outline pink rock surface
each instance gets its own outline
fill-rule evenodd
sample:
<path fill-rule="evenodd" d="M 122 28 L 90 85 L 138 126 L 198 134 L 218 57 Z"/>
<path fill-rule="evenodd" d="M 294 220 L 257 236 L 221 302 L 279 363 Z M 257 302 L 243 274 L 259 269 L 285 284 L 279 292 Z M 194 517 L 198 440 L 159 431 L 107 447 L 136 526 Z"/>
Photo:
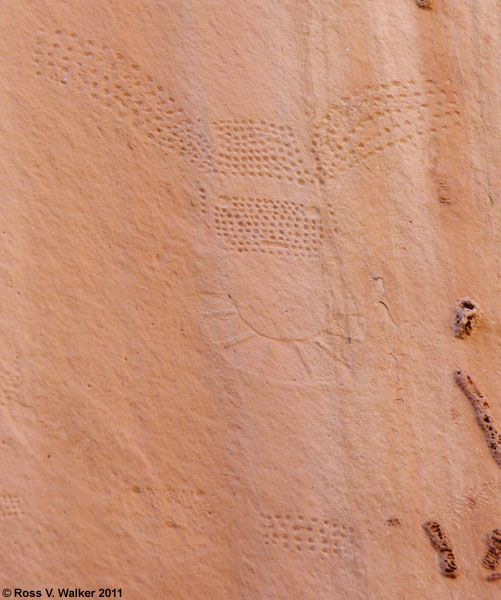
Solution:
<path fill-rule="evenodd" d="M 483 558 L 500 571 L 493 531 L 501 529 L 500 474 L 492 444 L 501 428 L 500 343 L 500 2 L 400 0 L 268 0 L 48 1 L 14 0 L 1 5 L 1 132 L 0 324 L 1 588 L 33 590 L 48 588 L 121 589 L 126 600 L 379 600 L 492 599 L 501 597 L 501 580 Z M 477 301 L 482 313 L 469 335 L 458 335 L 458 307 L 464 298 Z M 480 395 L 469 399 L 453 379 L 456 368 L 467 374 Z M 486 399 L 495 432 L 488 435 L 473 407 Z M 455 577 L 445 576 L 445 565 L 456 564 Z"/>

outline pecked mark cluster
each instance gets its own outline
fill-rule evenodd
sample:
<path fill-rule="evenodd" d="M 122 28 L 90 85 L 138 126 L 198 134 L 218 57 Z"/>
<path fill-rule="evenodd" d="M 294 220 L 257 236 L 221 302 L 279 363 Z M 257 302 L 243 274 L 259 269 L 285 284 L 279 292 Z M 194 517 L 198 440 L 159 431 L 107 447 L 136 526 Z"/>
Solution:
<path fill-rule="evenodd" d="M 353 559 L 355 554 L 356 542 L 354 529 L 341 523 L 337 520 L 314 517 L 307 518 L 303 515 L 281 514 L 262 514 L 260 516 L 262 535 L 264 543 L 282 550 L 298 553 L 309 553 L 323 560 L 330 555 L 336 555 L 345 559 Z"/>
<path fill-rule="evenodd" d="M 333 104 L 317 126 L 313 138 L 313 152 L 316 159 L 317 175 L 320 181 L 336 177 L 338 173 L 364 163 L 369 159 L 376 156 L 388 148 L 402 144 L 426 135 L 433 135 L 460 123 L 456 93 L 452 90 L 443 87 L 433 80 L 426 79 L 423 86 L 412 80 L 402 82 L 394 81 L 373 86 L 367 86 L 363 91 L 340 98 L 337 103 Z"/>
<path fill-rule="evenodd" d="M 341 98 L 323 115 L 315 127 L 308 149 L 301 144 L 293 128 L 289 125 L 245 118 L 210 121 L 205 132 L 199 123 L 190 118 L 170 94 L 134 61 L 121 52 L 89 39 L 82 39 L 75 33 L 58 29 L 52 33 L 40 32 L 33 56 L 36 74 L 62 86 L 68 86 L 89 97 L 104 109 L 111 110 L 119 119 L 126 119 L 146 139 L 167 152 L 175 152 L 205 173 L 267 179 L 302 185 L 333 178 L 343 171 L 361 164 L 390 147 L 402 144 L 426 135 L 434 135 L 459 123 L 459 112 L 455 92 L 430 79 L 418 83 L 413 80 L 397 81 L 368 86 L 363 90 Z"/>
<path fill-rule="evenodd" d="M 228 120 L 213 122 L 211 126 L 215 142 L 215 149 L 213 171 L 221 174 L 270 178 L 292 183 L 314 183 L 313 175 L 306 165 L 303 153 L 297 141 L 295 133 L 290 126 L 245 119 L 239 120 Z"/>
<path fill-rule="evenodd" d="M 0 493 L 0 519 L 16 519 L 20 518 L 24 516 L 24 506 L 22 500 L 17 496 L 10 493 Z"/>
<path fill-rule="evenodd" d="M 210 212 L 210 221 L 217 235 L 223 242 L 225 248 L 231 251 L 287 257 L 312 258 L 317 257 L 324 234 L 318 211 L 308 210 L 303 203 L 286 199 L 278 200 L 267 198 L 250 198 L 218 196 L 209 210 L 204 189 L 202 191 L 203 210 Z"/>
<path fill-rule="evenodd" d="M 20 370 L 19 357 L 16 357 L 14 361 L 0 360 L 0 405 L 6 405 L 13 401 L 18 397 L 19 389 L 21 385 L 21 374 Z"/>
<path fill-rule="evenodd" d="M 151 142 L 167 151 L 175 151 L 198 167 L 209 169 L 209 143 L 169 93 L 134 61 L 118 51 L 89 39 L 82 39 L 75 33 L 58 29 L 51 34 L 40 32 L 33 56 L 36 74 L 62 86 L 70 87 L 91 99 L 102 108 L 110 111 L 118 118 L 128 120 L 133 128 Z"/>

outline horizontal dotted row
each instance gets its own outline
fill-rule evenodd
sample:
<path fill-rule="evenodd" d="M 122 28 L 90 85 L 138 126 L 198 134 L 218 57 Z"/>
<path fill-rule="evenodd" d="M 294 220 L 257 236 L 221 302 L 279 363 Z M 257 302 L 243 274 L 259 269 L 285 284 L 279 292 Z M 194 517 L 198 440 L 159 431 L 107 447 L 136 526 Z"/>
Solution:
<path fill-rule="evenodd" d="M 263 121 L 244 120 L 226 121 L 213 122 L 215 143 L 214 170 L 220 173 L 228 173 L 245 176 L 271 177 L 300 183 L 313 182 L 312 173 L 305 167 L 303 155 L 296 140 L 294 132 L 290 126 L 277 125 Z"/>
<path fill-rule="evenodd" d="M 20 498 L 17 497 L 10 494 L 0 494 L 0 518 L 17 518 L 23 516 L 24 514 L 23 504 Z"/>
<path fill-rule="evenodd" d="M 227 248 L 243 252 L 249 251 L 273 254 L 280 256 L 290 255 L 304 257 L 317 257 L 323 236 L 323 229 L 319 221 L 319 216 L 304 215 L 304 204 L 295 204 L 286 200 L 281 201 L 259 198 L 249 198 L 245 199 L 234 197 L 219 197 L 214 207 L 213 221 L 217 235 L 223 239 Z"/>
<path fill-rule="evenodd" d="M 284 549 L 294 549 L 298 551 L 306 550 L 313 553 L 317 553 L 322 559 L 331 553 L 346 558 L 353 558 L 355 549 L 355 532 L 352 527 L 348 527 L 337 521 L 326 519 L 319 519 L 315 517 L 307 518 L 302 515 L 272 515 L 260 514 L 260 520 L 265 544 L 275 545 Z"/>

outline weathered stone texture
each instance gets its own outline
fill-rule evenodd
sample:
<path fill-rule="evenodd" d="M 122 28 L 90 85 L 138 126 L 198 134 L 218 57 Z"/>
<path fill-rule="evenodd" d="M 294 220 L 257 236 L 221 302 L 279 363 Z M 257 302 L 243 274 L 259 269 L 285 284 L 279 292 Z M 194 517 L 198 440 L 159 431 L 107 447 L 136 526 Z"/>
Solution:
<path fill-rule="evenodd" d="M 380 600 L 491 599 L 501 595 L 498 572 L 481 564 L 486 554 L 497 570 L 499 550 L 487 536 L 501 527 L 499 468 L 474 398 L 455 385 L 454 370 L 460 367 L 487 397 L 491 423 L 501 423 L 500 96 L 501 5 L 498 0 L 272 0 L 85 0 L 9 1 L 0 6 L 1 55 L 0 400 L 2 586 L 34 590 L 46 587 L 122 588 L 126 600 Z M 424 524 L 446 534 L 447 550 L 429 543 Z M 444 560 L 453 561 L 457 577 L 444 577 Z"/>

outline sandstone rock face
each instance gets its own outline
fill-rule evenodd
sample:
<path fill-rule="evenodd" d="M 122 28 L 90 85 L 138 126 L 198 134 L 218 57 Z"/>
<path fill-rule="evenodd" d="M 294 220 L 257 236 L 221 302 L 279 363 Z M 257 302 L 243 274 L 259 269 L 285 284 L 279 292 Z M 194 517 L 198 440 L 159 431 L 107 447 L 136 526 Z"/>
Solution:
<path fill-rule="evenodd" d="M 501 597 L 500 495 L 501 371 L 500 153 L 500 4 L 498 0 L 260 0 L 12 1 L 1 5 L 2 98 L 1 103 L 2 222 L 0 232 L 0 412 L 2 588 L 32 591 L 53 587 L 122 589 L 122 598 L 193 600 L 492 599 Z"/>

